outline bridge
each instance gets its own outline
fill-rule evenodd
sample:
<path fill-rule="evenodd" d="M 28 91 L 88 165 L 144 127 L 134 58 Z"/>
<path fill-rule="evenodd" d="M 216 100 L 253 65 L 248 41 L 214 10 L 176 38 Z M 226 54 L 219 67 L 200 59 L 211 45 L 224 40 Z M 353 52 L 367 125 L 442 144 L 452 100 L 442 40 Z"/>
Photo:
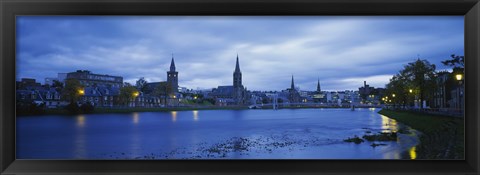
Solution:
<path fill-rule="evenodd" d="M 352 106 L 349 104 L 344 104 L 341 106 L 331 103 L 325 104 L 309 102 L 303 102 L 299 103 L 284 103 L 274 104 L 276 103 L 258 104 L 251 105 L 248 107 L 252 109 L 259 108 L 270 108 L 274 109 L 283 108 L 300 107 L 321 108 L 349 108 Z M 368 105 L 358 104 L 354 104 L 355 108 L 380 108 L 384 106 L 382 105 Z"/>

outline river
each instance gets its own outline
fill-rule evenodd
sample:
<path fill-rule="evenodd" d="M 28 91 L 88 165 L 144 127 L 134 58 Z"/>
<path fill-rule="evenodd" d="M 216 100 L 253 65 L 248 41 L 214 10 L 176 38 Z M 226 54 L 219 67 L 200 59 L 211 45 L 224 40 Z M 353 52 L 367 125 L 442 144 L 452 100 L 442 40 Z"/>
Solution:
<path fill-rule="evenodd" d="M 90 114 L 70 116 L 55 115 L 45 116 L 23 116 L 17 117 L 16 124 L 16 159 L 412 159 L 416 158 L 415 147 L 418 143 L 419 132 L 377 113 L 381 109 L 369 108 L 352 110 L 348 109 L 316 109 L 283 109 L 275 110 L 267 109 L 245 110 L 206 110 L 155 112 L 142 112 L 119 114 Z M 367 141 L 359 144 L 344 142 L 343 140 L 356 135 L 360 137 L 368 133 L 389 132 L 397 132 L 401 127 L 405 132 L 398 135 L 397 141 L 379 141 L 371 142 Z M 382 145 L 372 147 L 371 143 Z"/>

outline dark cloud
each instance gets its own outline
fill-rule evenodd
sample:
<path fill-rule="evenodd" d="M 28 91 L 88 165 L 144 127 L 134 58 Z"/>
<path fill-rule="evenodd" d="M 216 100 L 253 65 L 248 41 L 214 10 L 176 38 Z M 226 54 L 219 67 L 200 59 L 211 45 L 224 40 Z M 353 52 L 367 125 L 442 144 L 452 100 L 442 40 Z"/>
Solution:
<path fill-rule="evenodd" d="M 132 82 L 143 76 L 149 81 L 164 81 L 173 52 L 179 74 L 179 84 L 188 88 L 207 88 L 232 84 L 232 74 L 234 69 L 236 54 L 239 53 L 244 85 L 253 90 L 280 90 L 289 87 L 292 73 L 295 77 L 296 83 L 302 89 L 313 90 L 319 77 L 323 89 L 334 90 L 357 89 L 367 79 L 371 85 L 381 86 L 388 81 L 388 77 L 396 73 L 407 63 L 413 61 L 418 57 L 428 60 L 440 69 L 447 69 L 439 62 L 448 58 L 450 54 L 463 55 L 464 49 L 463 16 L 371 17 L 238 17 L 189 17 L 185 16 L 161 17 L 101 17 L 97 16 L 77 17 L 37 17 L 23 16 L 17 18 L 17 79 L 25 77 L 35 78 L 42 82 L 45 77 L 55 77 L 57 73 L 71 72 L 80 69 L 90 70 L 96 73 L 124 76 L 125 81 Z"/>

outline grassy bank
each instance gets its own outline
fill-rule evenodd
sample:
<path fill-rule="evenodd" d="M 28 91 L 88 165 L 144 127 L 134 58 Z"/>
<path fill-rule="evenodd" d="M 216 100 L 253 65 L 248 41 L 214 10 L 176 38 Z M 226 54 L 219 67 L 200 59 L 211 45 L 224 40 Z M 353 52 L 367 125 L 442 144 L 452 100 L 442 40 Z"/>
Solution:
<path fill-rule="evenodd" d="M 405 111 L 397 111 L 382 109 L 379 113 L 393 119 L 405 124 L 423 133 L 423 134 L 420 138 L 420 143 L 417 147 L 417 154 L 419 159 L 464 159 L 464 121 L 462 118 L 458 118 L 434 115 L 422 114 Z"/>

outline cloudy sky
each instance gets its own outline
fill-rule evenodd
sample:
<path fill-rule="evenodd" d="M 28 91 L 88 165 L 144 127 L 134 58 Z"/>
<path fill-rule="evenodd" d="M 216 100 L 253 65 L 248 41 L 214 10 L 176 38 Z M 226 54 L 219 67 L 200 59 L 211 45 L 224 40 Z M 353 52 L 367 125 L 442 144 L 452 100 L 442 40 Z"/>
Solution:
<path fill-rule="evenodd" d="M 437 65 L 437 69 L 448 69 L 439 62 L 448 58 L 451 54 L 464 55 L 464 16 L 434 16 L 400 17 L 396 16 L 382 17 L 373 16 L 339 17 L 328 16 L 290 17 L 281 16 L 277 17 L 227 17 L 159 16 L 155 17 L 61 16 L 50 17 L 24 16 L 17 18 L 17 78 L 34 78 L 43 83 L 45 77 L 56 77 L 58 73 L 65 73 L 77 70 L 89 70 L 93 73 L 115 75 L 124 77 L 124 81 L 134 83 L 138 78 L 143 77 L 150 82 L 166 80 L 166 75 L 173 52 L 179 77 L 179 86 L 195 89 L 215 87 L 221 85 L 231 85 L 237 52 L 240 59 L 240 65 L 243 76 L 243 84 L 250 90 L 281 90 L 289 87 L 292 74 L 297 87 L 304 90 L 314 90 L 319 78 L 323 90 L 354 90 L 363 85 L 365 79 L 368 84 L 378 87 L 384 87 L 393 74 L 397 73 L 404 65 L 415 60 L 419 57 Z"/>

